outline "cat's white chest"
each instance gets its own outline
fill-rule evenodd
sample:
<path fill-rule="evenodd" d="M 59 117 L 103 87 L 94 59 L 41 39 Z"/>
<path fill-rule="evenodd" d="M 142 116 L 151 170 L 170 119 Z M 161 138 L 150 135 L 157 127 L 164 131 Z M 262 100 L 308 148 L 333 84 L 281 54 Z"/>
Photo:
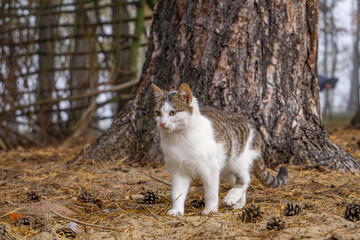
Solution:
<path fill-rule="evenodd" d="M 198 178 L 202 175 L 202 171 L 209 168 L 215 168 L 220 170 L 223 166 L 225 161 L 225 152 L 222 144 L 216 142 L 213 129 L 211 124 L 207 119 L 203 118 L 198 120 L 196 127 L 180 135 L 168 135 L 162 134 L 161 139 L 161 145 L 165 158 L 165 163 L 170 172 L 179 171 L 188 174 L 194 178 Z"/>

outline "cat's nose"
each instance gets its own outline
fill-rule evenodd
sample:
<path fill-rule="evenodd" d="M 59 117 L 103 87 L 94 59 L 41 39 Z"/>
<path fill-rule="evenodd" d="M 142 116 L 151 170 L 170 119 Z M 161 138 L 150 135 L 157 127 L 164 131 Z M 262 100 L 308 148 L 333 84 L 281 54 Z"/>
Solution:
<path fill-rule="evenodd" d="M 167 124 L 164 122 L 160 122 L 161 127 L 162 126 L 165 126 Z"/>

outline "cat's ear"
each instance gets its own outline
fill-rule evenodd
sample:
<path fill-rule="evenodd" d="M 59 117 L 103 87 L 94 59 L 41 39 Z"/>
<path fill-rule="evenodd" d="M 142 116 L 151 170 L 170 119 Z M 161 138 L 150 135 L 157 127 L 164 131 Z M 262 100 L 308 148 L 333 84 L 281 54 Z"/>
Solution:
<path fill-rule="evenodd" d="M 182 83 L 179 88 L 177 92 L 177 96 L 181 98 L 179 99 L 182 99 L 185 103 L 189 105 L 192 101 L 192 93 L 190 88 L 186 83 Z"/>
<path fill-rule="evenodd" d="M 164 94 L 162 90 L 154 84 L 151 84 L 154 94 L 156 100 L 157 100 L 162 97 L 164 96 Z"/>

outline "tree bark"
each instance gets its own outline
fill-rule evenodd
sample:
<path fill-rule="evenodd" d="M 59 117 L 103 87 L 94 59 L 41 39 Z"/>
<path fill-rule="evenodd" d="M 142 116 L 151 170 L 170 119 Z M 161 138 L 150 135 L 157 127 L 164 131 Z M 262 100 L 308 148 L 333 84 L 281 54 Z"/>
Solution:
<path fill-rule="evenodd" d="M 318 4 L 316 0 L 290 1 L 228 1 L 222 0 L 205 2 L 188 0 L 176 1 L 158 1 L 154 14 L 149 46 L 141 78 L 130 101 L 117 117 L 108 131 L 101 136 L 83 152 L 79 153 L 70 163 L 81 161 L 88 157 L 97 161 L 124 158 L 146 162 L 158 161 L 162 159 L 158 144 L 159 140 L 152 111 L 155 103 L 150 83 L 154 83 L 165 90 L 176 90 L 182 81 L 188 83 L 201 105 L 209 105 L 225 111 L 241 112 L 257 125 L 267 147 L 265 153 L 267 163 L 276 165 L 280 163 L 297 164 L 317 164 L 348 171 L 357 172 L 360 164 L 348 154 L 330 141 L 327 133 L 321 122 L 317 73 L 317 42 Z"/>

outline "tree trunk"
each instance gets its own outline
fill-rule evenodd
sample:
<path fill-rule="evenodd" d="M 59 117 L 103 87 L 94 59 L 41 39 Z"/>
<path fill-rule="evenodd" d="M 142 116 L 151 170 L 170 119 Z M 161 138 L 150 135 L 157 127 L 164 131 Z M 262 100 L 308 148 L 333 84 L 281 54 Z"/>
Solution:
<path fill-rule="evenodd" d="M 322 14 L 322 22 L 323 26 L 322 30 L 324 43 L 323 44 L 324 49 L 323 54 L 322 70 L 323 72 L 322 74 L 328 77 L 328 38 L 329 32 L 328 34 L 329 29 L 331 31 L 329 28 L 328 20 L 329 18 L 329 12 L 333 9 L 329 9 L 327 5 L 328 1 L 326 0 L 320 0 L 319 7 L 319 9 Z"/>
<path fill-rule="evenodd" d="M 348 110 L 351 112 L 355 112 L 357 109 L 360 103 L 359 98 L 359 76 L 360 58 L 359 54 L 360 32 L 360 0 L 356 0 L 357 4 L 356 25 L 356 30 L 354 34 L 353 58 L 353 70 L 351 84 L 350 92 L 350 96 L 348 104 Z"/>
<path fill-rule="evenodd" d="M 54 72 L 48 70 L 54 68 L 54 59 L 55 43 L 49 40 L 48 41 L 39 42 L 39 74 L 37 90 L 37 100 L 51 99 L 53 96 L 53 90 L 55 89 L 55 85 Z M 41 105 L 39 108 L 38 121 L 40 128 L 39 132 L 40 136 L 40 141 L 45 142 L 49 142 L 49 136 L 54 133 L 58 133 L 58 131 L 54 131 L 52 121 L 53 120 L 52 105 Z M 56 25 L 58 17 L 58 15 L 43 15 L 39 17 L 39 40 L 49 39 L 57 35 L 56 29 L 52 28 L 51 25 Z M 52 6 L 57 5 L 59 1 L 57 0 L 51 0 L 49 1 L 40 1 L 43 5 L 39 8 L 47 9 Z"/>
<path fill-rule="evenodd" d="M 350 123 L 351 126 L 355 128 L 360 129 L 360 104 L 356 113 L 352 119 Z"/>
<path fill-rule="evenodd" d="M 122 45 L 130 45 L 130 38 L 122 38 L 122 35 L 130 35 L 130 30 L 128 22 L 124 22 L 123 19 L 129 18 L 128 6 L 121 4 L 124 2 L 121 0 L 112 0 L 112 4 L 115 6 L 112 9 L 112 21 L 115 23 L 112 25 L 113 33 L 115 36 L 113 45 L 114 49 L 114 61 L 115 69 L 119 70 L 123 70 L 130 73 L 131 61 L 128 60 L 131 58 L 131 52 L 129 48 L 121 49 Z M 114 93 L 114 97 L 117 97 L 117 100 L 112 109 L 114 117 L 121 110 L 126 103 L 127 102 L 120 97 L 121 94 L 131 94 L 131 88 L 127 88 L 127 89 Z M 122 71 L 115 71 L 113 79 L 114 83 L 117 84 L 123 83 L 124 81 L 131 80 L 132 74 L 123 74 Z"/>
<path fill-rule="evenodd" d="M 333 1 L 332 4 L 332 10 L 330 13 L 330 22 L 332 31 L 331 34 L 332 55 L 331 70 L 331 78 L 335 78 L 335 74 L 337 70 L 338 54 L 337 38 L 338 30 L 335 24 L 334 10 L 336 6 L 337 1 Z M 333 119 L 333 114 L 334 94 L 334 89 L 332 88 L 330 92 L 329 107 L 329 119 Z"/>
<path fill-rule="evenodd" d="M 96 160 L 104 160 L 124 158 L 146 162 L 158 161 L 162 159 L 158 144 L 159 140 L 152 111 L 155 103 L 150 83 L 155 83 L 166 90 L 176 90 L 182 81 L 188 83 L 201 105 L 208 105 L 227 111 L 243 113 L 256 124 L 267 146 L 265 154 L 268 164 L 288 163 L 301 165 L 306 164 L 318 164 L 347 171 L 358 172 L 359 163 L 329 140 L 327 132 L 321 122 L 317 73 L 317 36 L 318 10 L 317 1 L 231 1 L 220 0 L 207 2 L 186 0 L 178 1 L 158 1 L 154 14 L 149 46 L 141 78 L 130 101 L 117 117 L 108 131 L 101 136 L 83 152 L 79 153 L 70 163 L 81 161 L 86 157 Z"/>
<path fill-rule="evenodd" d="M 71 61 L 71 77 L 69 81 L 69 84 L 71 96 L 84 94 L 88 90 L 95 91 L 97 88 L 97 82 L 98 80 L 96 68 L 97 63 L 96 46 L 94 38 L 95 31 L 88 26 L 96 22 L 91 22 L 87 16 L 87 12 L 83 3 L 81 0 L 77 6 L 77 11 L 75 17 L 74 35 L 81 35 L 82 37 L 75 39 L 74 52 Z M 73 100 L 69 103 L 73 109 L 79 108 L 81 110 L 74 110 L 70 111 L 67 123 L 68 127 L 67 131 L 68 131 L 67 135 L 71 135 L 80 127 L 84 129 L 91 123 L 93 114 L 95 113 L 95 106 L 93 102 L 97 100 L 93 98 L 85 98 L 80 100 Z M 88 113 L 85 121 L 79 122 L 86 110 Z M 91 18 L 92 21 L 96 21 L 95 18 Z M 88 54 L 77 54 L 86 52 Z"/>
<path fill-rule="evenodd" d="M 323 55 L 322 68 L 320 71 L 324 76 L 328 77 L 335 78 L 335 74 L 337 65 L 337 57 L 338 53 L 336 37 L 338 31 L 335 24 L 334 11 L 338 2 L 335 0 L 330 1 L 328 0 L 320 0 L 319 3 L 320 18 L 322 19 L 322 24 L 319 28 L 322 36 L 323 42 Z M 332 119 L 333 93 L 333 89 L 325 88 L 325 100 L 323 108 L 323 116 Z"/>
<path fill-rule="evenodd" d="M 130 60 L 131 63 L 130 66 L 131 71 L 134 72 L 133 78 L 134 77 L 136 77 L 136 73 L 138 68 L 138 60 L 139 52 L 141 37 L 142 34 L 144 29 L 145 5 L 146 4 L 145 0 L 139 0 L 137 6 L 137 11 L 135 23 L 135 27 L 134 38 L 130 48 L 131 53 Z"/>
<path fill-rule="evenodd" d="M 327 18 L 328 20 L 328 10 L 327 1 L 325 0 L 320 3 L 320 5 L 319 9 L 322 13 L 323 15 L 322 21 L 323 19 L 323 35 L 324 43 L 323 62 L 323 73 L 327 78 L 328 76 L 328 30 L 328 28 L 329 30 Z M 329 89 L 325 89 L 325 103 L 323 108 L 323 112 L 324 116 L 328 116 L 329 108 Z"/>

